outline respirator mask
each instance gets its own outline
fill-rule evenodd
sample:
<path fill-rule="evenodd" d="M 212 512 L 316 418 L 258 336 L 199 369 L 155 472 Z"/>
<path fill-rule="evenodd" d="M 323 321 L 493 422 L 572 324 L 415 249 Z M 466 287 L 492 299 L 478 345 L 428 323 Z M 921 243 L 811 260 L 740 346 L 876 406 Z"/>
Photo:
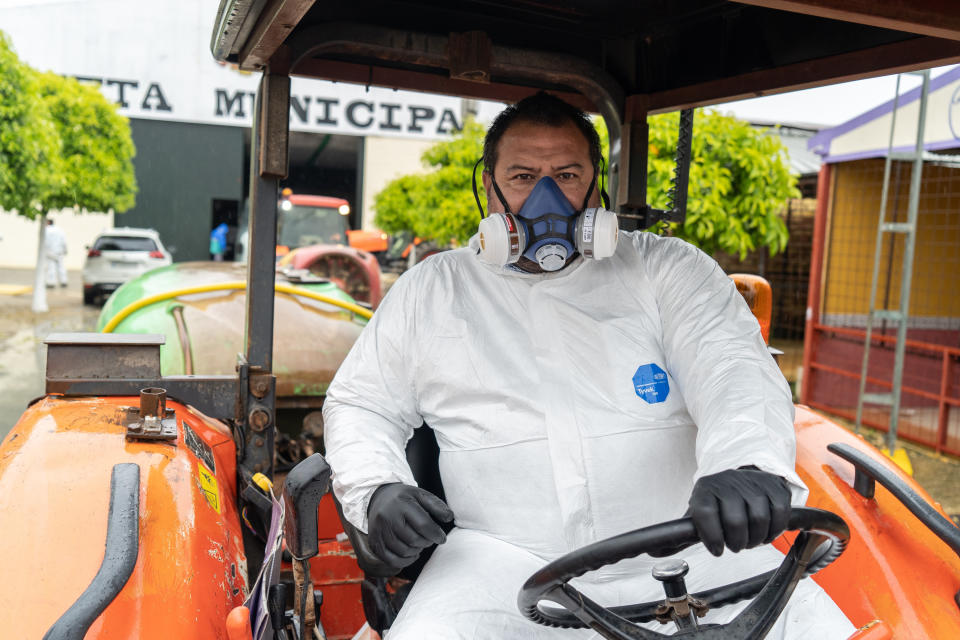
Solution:
<path fill-rule="evenodd" d="M 509 211 L 509 206 L 494 180 L 493 187 L 507 211 L 503 213 L 492 213 L 482 219 L 479 225 L 480 260 L 498 266 L 514 264 L 523 256 L 539 264 L 544 271 L 553 272 L 563 268 L 575 251 L 588 259 L 602 259 L 612 256 L 616 249 L 618 234 L 618 221 L 615 213 L 602 207 L 586 208 L 596 181 L 595 175 L 580 211 L 574 209 L 556 182 L 551 177 L 544 177 L 539 180 L 521 208 L 516 214 Z"/>

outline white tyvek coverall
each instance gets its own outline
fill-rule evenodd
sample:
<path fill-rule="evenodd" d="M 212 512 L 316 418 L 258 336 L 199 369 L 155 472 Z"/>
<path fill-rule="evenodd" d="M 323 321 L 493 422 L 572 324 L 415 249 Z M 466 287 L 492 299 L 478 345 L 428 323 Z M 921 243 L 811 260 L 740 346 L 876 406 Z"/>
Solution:
<path fill-rule="evenodd" d="M 45 230 L 44 237 L 44 249 L 46 261 L 46 284 L 51 287 L 57 284 L 66 285 L 68 281 L 64 258 L 67 252 L 66 236 L 60 228 L 54 225 L 48 225 Z"/>
<path fill-rule="evenodd" d="M 369 496 L 381 483 L 414 482 L 403 451 L 414 429 L 424 421 L 436 432 L 446 499 L 456 516 L 456 527 L 436 551 L 406 601 L 388 639 L 597 638 L 590 630 L 551 630 L 523 619 L 515 601 L 524 579 L 548 561 L 579 547 L 620 533 L 682 516 L 696 478 L 749 464 L 789 480 L 796 505 L 804 503 L 806 490 L 794 471 L 793 407 L 788 387 L 762 341 L 758 325 L 733 284 L 712 259 L 685 242 L 640 232 L 622 235 L 614 257 L 597 261 L 580 259 L 560 272 L 530 275 L 481 263 L 474 247 L 439 254 L 405 273 L 394 285 L 335 376 L 324 406 L 326 452 L 334 473 L 333 487 L 348 520 L 366 532 Z M 825 593 L 804 579 L 770 637 L 846 638 L 854 629 Z M 646 556 L 608 566 L 573 583 L 607 607 L 662 599 L 662 588 L 649 575 L 654 560 Z M 699 544 L 678 554 L 692 566 L 686 582 L 691 592 L 741 579 L 777 566 L 783 557 L 770 546 L 714 558 Z M 669 394 L 650 404 L 639 394 L 632 380 L 639 367 L 654 363 L 668 374 Z M 711 613 L 707 621 L 730 620 L 746 603 Z M 663 634 L 675 630 L 652 623 Z"/>

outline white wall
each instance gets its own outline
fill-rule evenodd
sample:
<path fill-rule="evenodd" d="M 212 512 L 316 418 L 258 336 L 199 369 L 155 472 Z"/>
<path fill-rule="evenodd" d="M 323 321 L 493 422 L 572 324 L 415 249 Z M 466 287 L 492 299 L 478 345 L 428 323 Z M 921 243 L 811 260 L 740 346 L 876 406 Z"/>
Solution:
<path fill-rule="evenodd" d="M 36 266 L 39 225 L 39 219 L 31 221 L 24 217 L 0 210 L 0 267 L 15 268 L 32 268 Z M 66 265 L 68 269 L 81 269 L 86 253 L 86 246 L 91 244 L 98 233 L 113 226 L 114 214 L 76 214 L 70 208 L 50 216 L 65 233 L 68 243 Z"/>
<path fill-rule="evenodd" d="M 363 170 L 363 202 L 362 225 L 365 230 L 375 228 L 374 218 L 375 212 L 373 207 L 375 195 L 385 187 L 390 181 L 403 175 L 427 172 L 420 159 L 424 151 L 435 143 L 434 141 L 421 141 L 371 136 L 364 137 Z"/>

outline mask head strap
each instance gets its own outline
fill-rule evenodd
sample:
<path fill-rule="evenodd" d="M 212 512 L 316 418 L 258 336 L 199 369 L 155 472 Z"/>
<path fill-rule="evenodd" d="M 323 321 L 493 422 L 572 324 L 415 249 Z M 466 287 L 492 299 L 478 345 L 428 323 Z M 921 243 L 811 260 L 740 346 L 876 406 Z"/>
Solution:
<path fill-rule="evenodd" d="M 601 155 L 600 162 L 600 193 L 604 208 L 610 211 L 610 201 L 609 196 L 605 188 L 606 168 L 605 160 Z"/>
<path fill-rule="evenodd" d="M 478 192 L 476 177 L 476 170 L 481 162 L 482 162 L 483 158 L 481 157 L 476 163 L 473 169 L 472 176 L 472 183 L 473 193 L 475 197 L 476 203 L 481 215 L 481 219 L 485 218 L 486 215 L 481 204 Z"/>
<path fill-rule="evenodd" d="M 584 199 L 583 203 L 580 209 L 581 211 L 585 210 L 588 206 L 589 200 L 595 187 L 597 176 L 597 170 L 595 169 L 592 179 L 591 179 L 589 187 Z"/>
<path fill-rule="evenodd" d="M 506 199 L 503 195 L 491 172 L 491 179 L 492 185 L 497 196 L 505 209 L 505 213 L 513 213 L 510 209 L 509 205 Z"/>

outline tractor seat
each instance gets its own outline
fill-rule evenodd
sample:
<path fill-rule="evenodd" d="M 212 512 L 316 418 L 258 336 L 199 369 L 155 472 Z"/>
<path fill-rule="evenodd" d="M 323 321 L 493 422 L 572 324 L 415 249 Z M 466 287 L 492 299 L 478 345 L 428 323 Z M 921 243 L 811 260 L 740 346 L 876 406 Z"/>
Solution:
<path fill-rule="evenodd" d="M 381 634 L 390 627 L 415 580 L 434 551 L 435 545 L 425 549 L 414 563 L 401 569 L 386 564 L 370 550 L 367 534 L 354 527 L 344 516 L 340 504 L 335 500 L 342 525 L 352 544 L 360 567 L 365 575 L 361 588 L 364 610 L 369 626 Z M 441 498 L 445 497 L 438 466 L 439 448 L 433 430 L 425 424 L 415 431 L 406 448 L 407 459 L 418 486 Z M 407 581 L 400 589 L 392 585 L 388 590 L 388 579 L 394 577 Z M 444 526 L 446 531 L 452 530 L 453 524 Z"/>

